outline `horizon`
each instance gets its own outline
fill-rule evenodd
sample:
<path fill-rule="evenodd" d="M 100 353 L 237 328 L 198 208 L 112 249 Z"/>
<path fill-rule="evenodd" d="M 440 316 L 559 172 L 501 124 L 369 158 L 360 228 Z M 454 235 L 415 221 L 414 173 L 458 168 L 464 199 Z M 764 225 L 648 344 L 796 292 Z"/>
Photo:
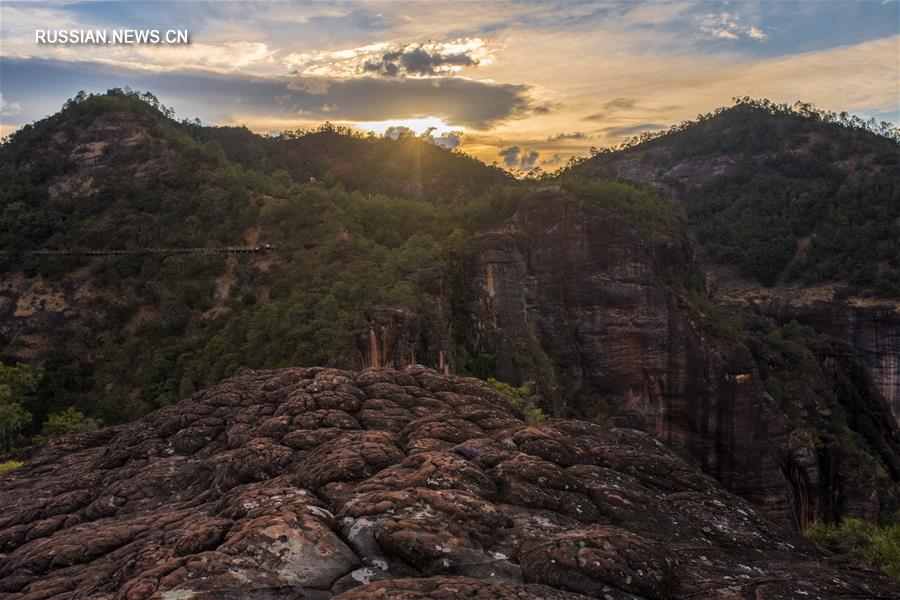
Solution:
<path fill-rule="evenodd" d="M 425 128 L 420 135 L 412 128 L 398 128 L 406 131 L 391 131 L 391 125 L 381 129 L 364 129 L 345 123 L 326 121 L 293 130 L 287 129 L 277 132 L 257 132 L 240 123 L 220 125 L 179 117 L 161 102 L 152 90 L 134 90 L 125 86 L 108 89 L 102 92 L 90 93 L 80 90 L 67 99 L 67 103 L 78 102 L 77 95 L 87 93 L 81 101 L 117 93 L 129 95 L 153 107 L 161 117 L 182 124 L 204 128 L 229 127 L 246 128 L 254 135 L 264 138 L 276 139 L 287 133 L 296 138 L 318 134 L 329 128 L 335 135 L 350 135 L 363 137 L 374 136 L 396 141 L 408 137 L 432 144 L 449 152 L 460 153 L 489 167 L 497 167 L 516 178 L 557 177 L 570 167 L 599 154 L 622 151 L 670 134 L 678 134 L 685 125 L 695 125 L 706 117 L 712 117 L 739 106 L 749 106 L 754 109 L 768 111 L 772 114 L 789 114 L 806 119 L 820 117 L 823 121 L 839 126 L 860 129 L 869 133 L 889 139 L 900 145 L 900 127 L 891 122 L 875 122 L 873 117 L 867 121 L 858 115 L 824 110 L 812 104 L 798 100 L 793 103 L 776 103 L 764 98 L 734 97 L 730 105 L 718 106 L 699 114 L 694 118 L 671 124 L 657 130 L 640 132 L 613 145 L 589 148 L 585 155 L 572 155 L 570 160 L 551 169 L 544 169 L 539 166 L 524 170 L 513 167 L 505 167 L 496 160 L 489 163 L 457 146 L 449 147 L 443 143 L 443 136 L 433 136 L 433 127 Z M 0 145 L 10 142 L 20 128 L 0 139 Z M 62 113 L 66 108 L 65 104 L 55 113 L 46 117 L 47 119 Z M 37 121 L 26 125 L 35 125 L 41 122 Z"/>
<path fill-rule="evenodd" d="M 179 15 L 169 14 L 163 2 L 134 2 L 5 2 L 0 8 L 3 48 L 0 52 L 0 137 L 55 112 L 80 89 L 95 94 L 117 86 L 152 92 L 181 119 L 199 118 L 205 125 L 245 126 L 260 135 L 314 127 L 326 121 L 383 136 L 406 128 L 439 144 L 508 169 L 552 171 L 593 148 L 615 146 L 644 131 L 658 131 L 731 103 L 733 97 L 767 98 L 780 103 L 809 102 L 826 111 L 845 112 L 894 123 L 900 120 L 900 4 L 896 2 L 833 3 L 615 2 L 467 4 L 463 15 L 454 3 L 257 3 L 250 18 L 235 2 L 179 4 Z M 35 33 L 50 28 L 105 31 L 126 28 L 190 31 L 190 44 L 38 44 Z"/>

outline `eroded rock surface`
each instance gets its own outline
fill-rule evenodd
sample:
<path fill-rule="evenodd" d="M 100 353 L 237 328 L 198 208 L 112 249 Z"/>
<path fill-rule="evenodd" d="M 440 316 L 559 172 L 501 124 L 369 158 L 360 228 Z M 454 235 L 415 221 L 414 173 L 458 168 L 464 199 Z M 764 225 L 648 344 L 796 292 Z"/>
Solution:
<path fill-rule="evenodd" d="M 872 568 L 819 556 L 808 543 L 772 525 L 747 503 L 682 461 L 650 436 L 630 429 L 608 429 L 585 422 L 553 419 L 538 425 L 527 425 L 509 401 L 478 380 L 444 376 L 420 366 L 401 370 L 288 369 L 244 374 L 128 425 L 61 439 L 30 451 L 23 466 L 0 479 L 0 596 L 12 598 L 479 598 L 610 599 L 715 598 L 895 598 L 900 590 Z"/>

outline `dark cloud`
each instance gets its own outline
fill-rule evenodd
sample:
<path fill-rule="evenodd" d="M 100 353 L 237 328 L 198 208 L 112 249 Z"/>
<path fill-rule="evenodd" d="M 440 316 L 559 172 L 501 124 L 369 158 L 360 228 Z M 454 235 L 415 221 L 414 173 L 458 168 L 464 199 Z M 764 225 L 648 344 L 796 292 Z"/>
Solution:
<path fill-rule="evenodd" d="M 533 168 L 539 156 L 538 152 L 533 150 L 523 154 L 520 160 L 520 164 L 523 169 L 529 170 Z"/>
<path fill-rule="evenodd" d="M 589 121 L 600 121 L 605 120 L 607 116 L 603 113 L 594 113 L 596 114 L 589 115 L 582 118 L 582 120 Z"/>
<path fill-rule="evenodd" d="M 665 128 L 665 125 L 652 123 L 647 123 L 630 126 L 602 128 L 603 133 L 611 137 L 630 137 L 646 131 L 657 131 Z"/>
<path fill-rule="evenodd" d="M 353 120 L 376 121 L 400 118 L 435 116 L 456 125 L 481 129 L 508 118 L 525 114 L 529 111 L 531 102 L 527 96 L 528 88 L 522 85 L 489 83 L 454 77 L 435 79 L 386 78 L 363 77 L 359 78 L 331 80 L 324 93 L 310 93 L 308 83 L 302 78 L 292 79 L 288 86 L 293 92 L 291 98 L 292 106 L 306 116 L 339 120 Z M 328 114 L 318 110 L 324 103 L 332 107 Z"/>
<path fill-rule="evenodd" d="M 395 140 L 418 137 L 420 139 L 449 150 L 453 150 L 461 144 L 461 132 L 446 132 L 437 137 L 433 135 L 435 128 L 430 128 L 424 132 L 421 136 L 417 136 L 415 132 L 411 128 L 404 126 L 391 126 L 384 132 L 384 137 Z"/>
<path fill-rule="evenodd" d="M 299 120 L 370 121 L 435 116 L 458 126 L 483 129 L 507 119 L 527 114 L 533 108 L 526 85 L 481 82 L 457 77 L 434 79 L 363 77 L 348 79 L 331 79 L 292 77 L 256 77 L 200 71 L 153 72 L 89 62 L 76 62 L 30 58 L 0 57 L 3 75 L 3 96 L 21 103 L 23 110 L 17 117 L 21 123 L 41 118 L 58 110 L 65 100 L 81 89 L 91 92 L 102 92 L 109 88 L 125 86 L 154 92 L 167 105 L 175 105 L 178 117 L 202 116 L 206 122 L 232 120 L 236 114 L 249 118 L 295 118 Z"/>
<path fill-rule="evenodd" d="M 562 132 L 549 136 L 547 139 L 548 142 L 556 142 L 568 140 L 586 140 L 589 136 L 581 132 L 577 132 L 567 133 Z"/>
<path fill-rule="evenodd" d="M 558 165 L 563 162 L 566 157 L 561 154 L 553 154 L 550 158 L 541 160 L 539 164 L 546 166 L 554 166 Z"/>
<path fill-rule="evenodd" d="M 500 151 L 499 154 L 503 160 L 504 164 L 509 167 L 513 167 L 518 164 L 519 158 L 520 148 L 517 146 L 511 146 Z"/>
<path fill-rule="evenodd" d="M 461 144 L 462 138 L 462 133 L 454 131 L 444 133 L 439 136 L 434 136 L 433 134 L 434 128 L 430 128 L 420 136 L 427 141 L 445 149 L 452 150 L 456 148 Z"/>
<path fill-rule="evenodd" d="M 404 126 L 391 126 L 386 129 L 383 136 L 392 140 L 398 140 L 416 137 L 415 133 L 411 128 Z"/>
<path fill-rule="evenodd" d="M 518 168 L 524 170 L 529 170 L 533 169 L 539 157 L 539 152 L 532 150 L 526 150 L 522 149 L 518 146 L 511 146 L 501 150 L 499 153 L 505 165 L 510 168 Z"/>
<path fill-rule="evenodd" d="M 477 59 L 463 52 L 455 53 L 445 53 L 436 48 L 427 48 L 421 45 L 410 45 L 384 53 L 380 58 L 365 61 L 362 68 L 364 72 L 378 74 L 390 77 L 394 77 L 408 74 L 421 76 L 436 75 L 447 70 L 441 67 L 468 66 L 475 66 L 479 64 Z"/>

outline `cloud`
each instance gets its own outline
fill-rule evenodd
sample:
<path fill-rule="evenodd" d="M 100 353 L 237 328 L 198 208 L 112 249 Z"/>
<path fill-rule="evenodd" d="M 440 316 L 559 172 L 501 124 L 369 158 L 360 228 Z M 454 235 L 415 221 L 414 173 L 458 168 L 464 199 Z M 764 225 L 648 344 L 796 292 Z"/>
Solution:
<path fill-rule="evenodd" d="M 582 117 L 582 120 L 589 121 L 602 121 L 606 120 L 613 114 L 625 111 L 632 111 L 636 106 L 636 100 L 632 98 L 618 97 L 605 102 L 600 105 L 604 109 L 604 112 L 600 112 Z"/>
<path fill-rule="evenodd" d="M 327 118 L 356 121 L 376 121 L 433 116 L 455 126 L 484 129 L 505 120 L 526 115 L 531 110 L 532 102 L 528 95 L 528 88 L 522 85 L 490 83 L 455 77 L 437 79 L 362 77 L 358 78 L 329 80 L 327 90 L 322 93 L 309 93 L 306 78 L 290 79 L 286 87 L 293 92 L 286 107 L 308 116 L 323 116 L 318 108 L 323 104 L 333 107 Z"/>
<path fill-rule="evenodd" d="M 513 167 L 518 164 L 519 158 L 520 148 L 517 146 L 513 146 L 503 149 L 498 153 L 501 158 L 503 158 L 504 164 L 509 167 Z"/>
<path fill-rule="evenodd" d="M 581 132 L 577 132 L 567 133 L 561 132 L 563 133 L 557 133 L 550 136 L 547 139 L 548 142 L 556 142 L 568 140 L 587 140 L 589 136 Z"/>
<path fill-rule="evenodd" d="M 457 131 L 445 132 L 437 137 L 433 135 L 434 128 L 430 128 L 420 136 L 427 141 L 445 149 L 452 150 L 460 146 L 462 139 L 462 132 Z"/>
<path fill-rule="evenodd" d="M 475 66 L 479 64 L 478 59 L 465 52 L 447 53 L 439 48 L 430 48 L 420 45 L 411 45 L 382 54 L 379 58 L 366 60 L 362 66 L 363 71 L 393 77 L 406 74 L 410 75 L 431 76 L 451 72 L 467 66 Z"/>
<path fill-rule="evenodd" d="M 282 62 L 286 67 L 294 69 L 301 75 L 348 78 L 364 74 L 391 77 L 411 76 L 416 77 L 429 77 L 454 74 L 464 68 L 491 62 L 490 53 L 484 40 L 477 38 L 461 38 L 445 41 L 431 41 L 394 45 L 383 42 L 374 43 L 347 49 L 291 53 L 285 56 Z"/>
<path fill-rule="evenodd" d="M 389 48 L 388 43 L 380 42 L 339 50 L 312 51 L 304 52 L 293 52 L 286 55 L 281 61 L 284 66 L 295 71 L 295 74 L 310 78 L 348 78 L 357 75 L 362 69 L 362 64 L 371 57 L 383 52 Z"/>
<path fill-rule="evenodd" d="M 22 109 L 20 104 L 17 102 L 8 103 L 3 97 L 2 93 L 0 93 L 0 116 L 11 116 L 20 113 Z"/>
<path fill-rule="evenodd" d="M 214 44 L 192 43 L 188 45 L 174 45 L 136 46 L 136 51 L 143 56 L 165 64 L 170 69 L 207 67 L 228 70 L 238 70 L 255 63 L 268 62 L 274 62 L 275 50 L 270 50 L 266 44 L 262 43 L 241 41 L 221 44 Z"/>
<path fill-rule="evenodd" d="M 864 11 L 848 3 L 578 3 L 467 3 L 462 11 L 457 3 L 256 3 L 249 12 L 237 3 L 189 3 L 180 11 L 165 11 L 152 2 L 107 4 L 55 2 L 38 5 L 3 1 L 0 28 L 3 55 L 73 61 L 65 68 L 49 69 L 48 63 L 28 63 L 12 69 L 4 59 L 0 90 L 23 107 L 18 115 L 2 118 L 4 128 L 51 114 L 79 89 L 98 92 L 117 85 L 151 90 L 181 115 L 219 124 L 245 123 L 257 131 L 314 126 L 325 119 L 354 123 L 373 118 L 400 124 L 431 114 L 452 127 L 466 128 L 460 148 L 490 163 L 501 149 L 516 146 L 540 153 L 539 161 L 558 153 L 585 153 L 589 144 L 610 145 L 650 124 L 675 123 L 728 103 L 737 94 L 783 101 L 810 100 L 822 107 L 896 120 L 899 96 L 896 3 L 884 7 L 871 2 Z M 173 54 L 172 63 L 140 54 L 137 47 L 35 47 L 33 30 L 38 27 L 82 28 L 119 25 L 96 21 L 96 16 L 139 9 L 148 23 L 124 17 L 122 25 L 161 26 L 160 19 L 191 30 L 194 43 L 228 50 L 227 44 L 263 43 L 274 61 L 249 46 L 229 48 L 236 60 L 249 63 L 237 71 L 208 53 L 190 68 L 172 68 L 186 57 Z M 436 75 L 406 73 L 393 77 L 363 70 L 363 63 L 420 46 L 427 53 Z M 555 134 L 576 130 L 590 134 L 590 140 L 546 141 Z M 440 57 L 461 55 L 478 62 L 469 66 L 441 63 Z M 472 48 L 450 48 L 447 44 L 476 39 Z M 463 75 L 480 81 L 442 85 Z M 426 89 L 413 84 L 423 82 L 442 86 Z M 739 38 L 715 37 L 719 29 Z M 345 80 L 358 80 L 353 86 L 338 85 Z M 386 87 L 370 80 L 399 84 Z M 124 69 L 130 63 L 145 70 Z"/>
<path fill-rule="evenodd" d="M 510 168 L 518 168 L 524 170 L 532 170 L 539 157 L 539 152 L 532 150 L 528 150 L 522 149 L 518 146 L 512 146 L 500 150 L 499 155 L 503 159 L 503 163 Z"/>
<path fill-rule="evenodd" d="M 607 102 L 602 105 L 604 109 L 613 110 L 626 110 L 634 108 L 636 103 L 636 100 L 632 98 L 627 98 L 619 97 Z"/>
<path fill-rule="evenodd" d="M 764 31 L 752 25 L 746 32 L 747 36 L 753 39 L 759 40 L 761 41 L 766 39 L 767 35 Z"/>
<path fill-rule="evenodd" d="M 549 158 L 540 160 L 541 165 L 549 167 L 560 165 L 567 157 L 562 154 L 556 153 Z"/>
<path fill-rule="evenodd" d="M 331 84 L 327 78 L 317 77 L 298 77 L 293 79 L 289 87 L 292 89 L 314 95 L 321 95 L 326 94 L 330 88 Z"/>
<path fill-rule="evenodd" d="M 630 137 L 646 131 L 655 131 L 663 129 L 667 126 L 656 123 L 644 123 L 635 125 L 625 126 L 607 127 L 602 129 L 603 134 L 612 138 Z"/>
<path fill-rule="evenodd" d="M 724 12 L 719 14 L 708 14 L 704 16 L 701 22 L 700 29 L 702 33 L 709 37 L 728 40 L 736 40 L 745 37 L 759 41 L 764 41 L 767 36 L 763 30 L 755 26 L 746 27 L 741 24 L 739 18 L 736 14 Z"/>
<path fill-rule="evenodd" d="M 56 111 L 62 103 L 80 89 L 92 92 L 102 92 L 109 88 L 127 85 L 134 89 L 151 90 L 168 104 L 177 106 L 179 117 L 201 116 L 207 122 L 233 122 L 237 114 L 262 121 L 265 116 L 273 121 L 288 118 L 313 122 L 325 120 L 340 121 L 381 121 L 435 116 L 453 127 L 482 130 L 503 122 L 528 115 L 533 103 L 528 86 L 477 81 L 459 77 L 444 77 L 440 79 L 363 77 L 336 79 L 293 77 L 266 77 L 192 70 L 155 72 L 87 62 L 1 57 L 4 92 L 16 90 L 17 98 L 34 111 L 24 118 L 36 119 Z M 53 81 L 59 91 L 54 95 L 46 94 L 46 81 Z M 30 98 L 40 100 L 33 107 Z"/>
<path fill-rule="evenodd" d="M 391 126 L 386 129 L 383 135 L 383 137 L 393 140 L 398 140 L 417 137 L 415 132 L 411 128 L 404 126 Z"/>
<path fill-rule="evenodd" d="M 395 140 L 411 138 L 417 138 L 446 149 L 452 150 L 460 146 L 462 133 L 457 131 L 446 132 L 438 136 L 434 136 L 435 127 L 430 127 L 419 136 L 417 136 L 414 130 L 409 127 L 401 125 L 387 127 L 383 136 L 390 139 Z"/>

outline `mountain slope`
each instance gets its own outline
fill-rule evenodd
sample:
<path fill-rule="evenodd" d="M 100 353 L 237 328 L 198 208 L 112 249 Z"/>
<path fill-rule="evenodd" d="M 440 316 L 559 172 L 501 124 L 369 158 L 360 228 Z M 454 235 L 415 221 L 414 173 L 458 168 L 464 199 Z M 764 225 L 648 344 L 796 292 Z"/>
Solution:
<path fill-rule="evenodd" d="M 299 183 L 314 178 L 330 184 L 339 183 L 351 190 L 423 199 L 435 202 L 460 202 L 473 199 L 493 186 L 513 184 L 513 178 L 503 170 L 489 166 L 469 156 L 448 151 L 424 140 L 409 137 L 395 140 L 372 136 L 364 137 L 344 128 L 325 124 L 316 131 L 286 132 L 277 137 L 261 137 L 239 127 L 189 127 L 188 131 L 203 143 L 215 142 L 220 144 L 229 159 L 245 167 L 267 172 L 283 170 Z"/>
<path fill-rule="evenodd" d="M 562 174 L 562 179 L 612 178 L 651 187 L 683 203 L 690 230 L 699 243 L 706 276 L 706 291 L 717 303 L 746 305 L 785 324 L 794 319 L 828 335 L 855 354 L 900 421 L 900 147 L 898 130 L 886 124 L 863 123 L 859 118 L 825 113 L 799 103 L 793 107 L 743 99 L 731 108 L 718 110 L 659 134 L 649 134 L 622 149 L 601 153 Z"/>
<path fill-rule="evenodd" d="M 30 452 L 24 465 L 0 481 L 0 591 L 36 599 L 104 596 L 178 598 L 383 598 L 387 597 L 568 598 L 662 599 L 675 597 L 856 598 L 897 596 L 900 589 L 871 567 L 821 557 L 807 541 L 777 530 L 752 508 L 642 433 L 563 419 L 527 426 L 509 400 L 476 379 L 440 376 L 429 369 L 351 371 L 310 369 L 249 372 L 128 425 L 59 440 Z"/>
<path fill-rule="evenodd" d="M 321 181 L 294 180 L 285 173 L 268 174 L 232 163 L 218 144 L 197 141 L 144 97 L 113 90 L 107 95 L 77 98 L 59 114 L 22 130 L 0 149 L 0 230 L 2 282 L 0 288 L 4 360 L 46 367 L 40 394 L 31 405 L 35 433 L 48 414 L 73 406 L 110 424 L 131 419 L 244 368 L 327 363 L 357 366 L 357 333 L 365 328 L 369 312 L 382 305 L 404 306 L 425 321 L 435 312 L 430 288 L 439 287 L 445 255 L 473 230 L 503 221 L 520 191 L 500 188 L 463 204 L 365 194 Z M 365 140 L 336 134 L 324 136 L 354 149 L 375 145 L 411 173 L 411 162 L 401 160 L 410 148 L 422 151 L 435 161 L 467 165 L 472 161 L 419 141 Z M 463 187 L 479 180 L 466 171 L 458 179 Z M 437 363 L 437 348 L 427 360 Z M 253 136 L 261 144 L 277 142 Z"/>
<path fill-rule="evenodd" d="M 706 254 L 714 261 L 736 266 L 742 274 L 767 286 L 795 279 L 807 284 L 833 281 L 853 292 L 869 291 L 881 296 L 900 298 L 900 142 L 867 130 L 845 116 L 821 113 L 803 105 L 793 108 L 746 100 L 727 110 L 722 110 L 617 151 L 601 153 L 571 169 L 567 174 L 592 179 L 609 177 L 660 188 L 684 202 L 689 221 Z"/>

